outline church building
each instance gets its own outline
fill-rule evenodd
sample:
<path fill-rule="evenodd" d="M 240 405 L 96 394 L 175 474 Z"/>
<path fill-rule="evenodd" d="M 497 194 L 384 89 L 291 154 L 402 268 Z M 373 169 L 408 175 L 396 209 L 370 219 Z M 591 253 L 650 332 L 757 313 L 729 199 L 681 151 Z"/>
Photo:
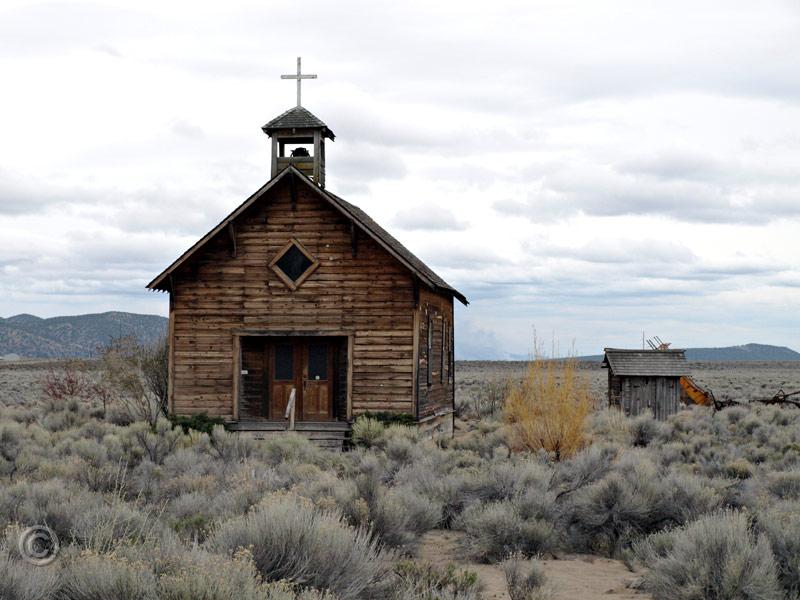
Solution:
<path fill-rule="evenodd" d="M 300 104 L 300 80 L 314 77 L 300 73 L 299 58 L 297 74 L 283 77 L 297 80 L 298 104 L 261 127 L 271 142 L 271 179 L 165 269 L 146 287 L 169 293 L 169 410 L 176 415 L 203 413 L 229 420 L 233 429 L 258 432 L 283 431 L 294 421 L 294 427 L 311 435 L 331 430 L 344 431 L 358 414 L 383 412 L 408 413 L 425 430 L 451 432 L 454 412 L 454 299 L 466 305 L 466 297 L 447 283 L 364 212 L 325 188 L 325 144 L 335 139 L 333 130 Z"/>

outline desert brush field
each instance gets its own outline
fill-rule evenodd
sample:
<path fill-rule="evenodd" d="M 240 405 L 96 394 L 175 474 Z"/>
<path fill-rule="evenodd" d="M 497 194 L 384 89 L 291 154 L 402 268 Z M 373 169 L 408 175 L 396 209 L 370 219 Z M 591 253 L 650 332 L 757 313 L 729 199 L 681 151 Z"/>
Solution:
<path fill-rule="evenodd" d="M 413 428 L 365 417 L 354 423 L 351 451 L 340 453 L 322 450 L 289 432 L 260 442 L 226 432 L 222 426 L 201 418 L 186 429 L 135 408 L 142 405 L 122 394 L 146 393 L 96 365 L 25 361 L 0 365 L 0 600 L 311 599 L 462 600 L 485 598 L 538 599 L 648 598 L 677 600 L 724 599 L 796 599 L 800 593 L 800 408 L 749 404 L 718 411 L 702 407 L 689 408 L 661 423 L 648 417 L 628 418 L 604 407 L 606 372 L 595 365 L 572 365 L 573 372 L 557 371 L 558 384 L 526 387 L 520 381 L 549 374 L 528 372 L 524 363 L 458 362 L 456 436 L 424 439 Z M 722 397 L 745 401 L 800 388 L 800 370 L 796 363 L 730 364 L 695 364 L 694 379 Z M 32 525 L 46 525 L 60 540 L 58 555 L 49 564 L 37 567 L 21 559 L 17 540 Z M 519 408 L 531 407 L 532 421 Z"/>

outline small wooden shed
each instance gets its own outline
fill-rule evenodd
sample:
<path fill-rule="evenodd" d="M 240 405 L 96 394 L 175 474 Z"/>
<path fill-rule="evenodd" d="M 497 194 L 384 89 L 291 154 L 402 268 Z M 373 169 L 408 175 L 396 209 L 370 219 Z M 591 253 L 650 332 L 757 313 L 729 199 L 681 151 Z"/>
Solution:
<path fill-rule="evenodd" d="M 638 350 L 606 348 L 602 366 L 608 369 L 608 391 L 609 405 L 619 407 L 629 416 L 637 416 L 649 410 L 660 421 L 679 410 L 681 398 L 680 378 L 689 374 L 684 350 Z"/>

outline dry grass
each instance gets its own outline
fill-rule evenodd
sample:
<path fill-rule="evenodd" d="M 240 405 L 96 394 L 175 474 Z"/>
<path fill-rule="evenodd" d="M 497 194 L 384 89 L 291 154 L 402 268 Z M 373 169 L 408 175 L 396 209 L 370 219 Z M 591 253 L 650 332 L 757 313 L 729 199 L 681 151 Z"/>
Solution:
<path fill-rule="evenodd" d="M 511 427 L 510 435 L 512 447 L 517 450 L 537 451 L 541 449 L 553 454 L 556 460 L 572 457 L 588 443 L 586 421 L 592 407 L 588 379 L 579 371 L 577 363 L 574 359 L 549 360 L 537 355 L 530 363 L 526 375 L 521 382 L 511 387 L 505 406 L 505 417 Z"/>

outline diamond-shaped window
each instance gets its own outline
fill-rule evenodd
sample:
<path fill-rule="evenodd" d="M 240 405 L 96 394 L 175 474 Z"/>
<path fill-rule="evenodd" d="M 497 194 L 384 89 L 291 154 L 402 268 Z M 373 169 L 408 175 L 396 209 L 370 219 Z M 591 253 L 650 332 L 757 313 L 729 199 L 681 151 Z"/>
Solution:
<path fill-rule="evenodd" d="M 279 251 L 270 263 L 271 268 L 288 287 L 293 290 L 297 289 L 314 271 L 319 265 L 319 263 L 298 240 L 292 239 Z"/>

